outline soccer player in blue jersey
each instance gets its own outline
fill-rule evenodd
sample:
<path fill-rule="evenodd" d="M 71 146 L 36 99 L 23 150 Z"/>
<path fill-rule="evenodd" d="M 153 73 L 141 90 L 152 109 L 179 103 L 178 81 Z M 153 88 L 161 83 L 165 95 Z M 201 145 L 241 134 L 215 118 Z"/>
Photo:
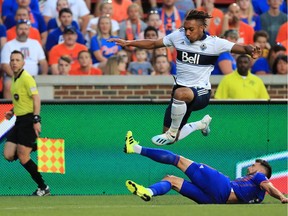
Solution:
<path fill-rule="evenodd" d="M 144 187 L 130 180 L 126 181 L 126 185 L 129 191 L 146 201 L 150 201 L 153 196 L 158 196 L 166 194 L 172 189 L 184 196 L 194 201 L 199 204 L 214 204 L 247 203 L 259 203 L 263 201 L 266 192 L 278 199 L 283 203 L 287 203 L 288 199 L 276 188 L 273 185 L 269 180 L 272 174 L 272 168 L 265 160 L 257 159 L 253 165 L 248 167 L 248 171 L 246 176 L 231 181 L 227 176 L 226 176 L 214 169 L 202 163 L 197 163 L 182 156 L 175 154 L 170 151 L 159 149 L 148 148 L 141 146 L 134 139 L 131 131 L 128 131 L 126 137 L 124 152 L 129 154 L 134 153 L 147 157 L 157 162 L 165 164 L 173 165 L 183 171 L 190 180 L 191 181 L 175 176 L 169 175 L 165 176 L 162 180 L 148 187 Z"/>
<path fill-rule="evenodd" d="M 240 54 L 248 54 L 254 58 L 258 58 L 261 54 L 261 48 L 250 45 L 241 45 L 213 36 L 209 36 L 204 32 L 207 25 L 207 19 L 212 18 L 209 14 L 201 11 L 191 10 L 187 15 L 184 21 L 183 27 L 160 39 L 152 40 L 147 39 L 143 40 L 133 40 L 129 41 L 120 39 L 112 39 L 109 41 L 113 41 L 122 46 L 131 46 L 148 49 L 153 49 L 163 47 L 174 47 L 177 51 L 177 61 L 176 59 L 177 74 L 175 78 L 175 82 L 172 94 L 172 98 L 164 116 L 164 121 L 163 134 L 152 137 L 152 142 L 157 145 L 165 145 L 174 143 L 178 139 L 182 139 L 191 133 L 197 130 L 202 130 L 203 135 L 208 135 L 210 130 L 209 125 L 211 121 L 211 117 L 207 115 L 200 121 L 187 124 L 188 119 L 192 111 L 200 110 L 206 107 L 209 102 L 211 91 L 211 86 L 209 78 L 219 55 L 224 52 L 230 52 Z"/>

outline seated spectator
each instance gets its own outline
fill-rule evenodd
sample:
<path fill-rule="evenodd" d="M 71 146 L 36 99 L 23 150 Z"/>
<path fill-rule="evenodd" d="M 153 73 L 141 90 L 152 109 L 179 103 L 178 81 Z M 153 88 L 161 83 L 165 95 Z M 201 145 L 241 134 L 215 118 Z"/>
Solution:
<path fill-rule="evenodd" d="M 152 65 L 155 65 L 155 62 L 156 56 L 161 55 L 166 55 L 170 63 L 170 71 L 171 69 L 170 73 L 173 75 L 177 74 L 176 73 L 176 65 L 174 61 L 172 61 L 172 55 L 169 48 L 167 47 L 160 47 L 162 48 L 158 48 L 153 50 Z"/>
<path fill-rule="evenodd" d="M 87 33 L 89 34 L 89 38 L 92 38 L 96 33 L 99 17 L 103 16 L 107 16 L 112 17 L 113 12 L 112 1 L 110 0 L 105 0 L 96 6 L 100 5 L 99 6 L 99 11 L 100 15 L 91 19 L 90 20 L 87 26 Z M 116 20 L 112 19 L 111 18 L 112 28 L 112 35 L 117 36 L 118 36 L 119 30 L 120 29 L 119 24 Z"/>
<path fill-rule="evenodd" d="M 0 52 L 3 46 L 4 46 L 7 41 L 6 28 L 4 25 L 0 24 Z"/>
<path fill-rule="evenodd" d="M 278 44 L 276 45 L 271 47 L 271 48 L 269 51 L 267 58 L 261 57 L 256 60 L 251 69 L 251 72 L 254 74 L 259 75 L 263 75 L 270 74 L 272 71 L 272 66 L 275 60 L 278 55 L 285 55 L 286 51 L 286 48 L 280 44 Z"/>
<path fill-rule="evenodd" d="M 155 57 L 155 62 L 154 66 L 155 72 L 151 75 L 171 75 L 171 65 L 169 61 L 167 56 L 165 55 L 159 55 Z"/>
<path fill-rule="evenodd" d="M 126 67 L 125 66 L 126 70 L 124 71 L 126 71 L 130 62 L 130 61 L 127 51 L 124 49 L 122 49 L 120 50 L 116 53 L 116 55 L 121 57 L 122 58 L 123 58 L 124 63 L 125 61 Z"/>
<path fill-rule="evenodd" d="M 286 22 L 287 22 L 287 14 L 284 13 L 280 11 L 280 6 L 282 2 L 281 0 L 268 0 L 267 2 L 269 6 L 269 10 L 260 15 L 261 23 L 262 30 L 266 31 L 268 33 L 269 37 L 269 44 L 272 46 L 276 44 L 276 37 L 279 30 L 280 26 Z"/>
<path fill-rule="evenodd" d="M 158 35 L 159 31 L 157 31 L 157 29 L 155 27 L 151 26 L 147 26 L 147 27 L 144 31 L 144 39 L 158 39 Z M 153 49 L 148 49 L 147 52 L 147 61 L 153 62 L 152 61 L 153 53 Z"/>
<path fill-rule="evenodd" d="M 56 7 L 57 13 L 58 13 L 56 17 L 50 19 L 47 24 L 47 28 L 48 32 L 50 32 L 58 27 L 62 26 L 61 25 L 61 21 L 59 19 L 59 13 L 61 9 L 65 8 L 69 8 L 69 4 L 68 0 L 57 0 Z M 71 24 L 73 26 L 78 30 L 80 30 L 78 23 L 74 20 L 73 20 Z"/>
<path fill-rule="evenodd" d="M 167 35 L 171 33 L 182 26 L 182 23 L 185 17 L 185 12 L 177 9 L 175 6 L 175 0 L 163 0 L 162 3 L 162 8 L 158 11 L 161 17 L 162 23 L 166 31 L 165 34 Z"/>
<path fill-rule="evenodd" d="M 286 49 L 288 52 L 288 27 L 287 29 L 288 25 L 288 22 L 286 22 L 280 26 L 276 39 L 277 44 L 278 43 L 281 43 Z"/>
<path fill-rule="evenodd" d="M 68 0 L 69 2 L 69 7 L 71 10 L 73 15 L 73 19 L 72 20 L 76 21 L 80 27 L 82 34 L 85 35 L 86 33 L 87 24 L 88 24 L 90 17 L 89 19 L 90 12 L 86 4 L 83 0 Z M 42 14 L 43 14 L 45 22 L 48 23 L 48 21 L 52 18 L 56 18 L 58 14 L 57 10 L 56 9 L 57 4 L 57 0 L 48 0 L 50 1 L 46 1 Z M 80 19 L 80 23 L 79 21 Z"/>
<path fill-rule="evenodd" d="M 237 43 L 249 45 L 247 44 L 253 44 L 253 42 L 254 28 L 240 20 L 240 7 L 235 3 L 229 5 L 227 13 L 224 16 L 222 26 L 222 33 L 224 34 L 226 30 L 232 29 L 236 30 L 238 32 L 239 36 Z"/>
<path fill-rule="evenodd" d="M 63 35 L 64 42 L 60 44 L 54 46 L 49 53 L 49 64 L 51 68 L 51 71 L 53 75 L 57 75 L 59 74 L 58 67 L 58 60 L 61 56 L 66 55 L 70 56 L 72 60 L 71 66 L 71 70 L 75 70 L 79 66 L 78 57 L 78 53 L 83 50 L 88 50 L 86 46 L 82 44 L 76 42 L 77 40 L 77 30 L 72 26 L 66 26 L 64 30 Z"/>
<path fill-rule="evenodd" d="M 29 30 L 29 34 L 28 38 L 37 40 L 42 46 L 43 46 L 40 35 L 39 30 L 31 26 L 31 23 L 29 19 L 29 12 L 27 8 L 23 7 L 18 7 L 17 12 L 16 10 L 15 21 L 16 19 L 17 23 L 19 22 L 25 22 L 29 23 L 30 28 Z M 7 41 L 9 41 L 16 38 L 16 26 L 12 26 L 6 33 L 7 33 Z"/>
<path fill-rule="evenodd" d="M 132 3 L 132 1 L 130 0 L 107 0 L 108 2 L 112 2 L 112 7 L 114 12 L 111 18 L 111 19 L 115 20 L 119 23 L 120 23 L 128 19 L 128 15 L 127 12 L 128 8 Z"/>
<path fill-rule="evenodd" d="M 68 74 L 71 75 L 102 75 L 102 71 L 98 68 L 96 68 L 92 67 L 92 60 L 91 55 L 89 51 L 83 50 L 78 53 L 78 57 L 79 67 L 75 68 L 75 70 L 70 70 L 72 71 Z"/>
<path fill-rule="evenodd" d="M 126 67 L 126 63 L 124 59 L 120 56 L 115 55 L 108 58 L 107 63 L 104 68 L 103 70 L 103 74 L 106 75 L 125 75 L 127 74 Z"/>
<path fill-rule="evenodd" d="M 253 0 L 252 1 L 253 8 L 256 14 L 260 15 L 268 11 L 269 9 L 269 7 L 268 0 L 265 1 Z M 282 0 L 282 2 L 280 1 L 281 4 L 280 9 L 282 12 L 287 14 L 287 0 Z"/>
<path fill-rule="evenodd" d="M 163 38 L 165 35 L 165 30 L 163 25 L 162 24 L 162 20 L 161 22 L 160 16 L 157 10 L 153 11 L 150 11 L 147 17 L 147 28 L 139 34 L 139 39 L 147 39 L 149 38 L 145 38 L 145 32 L 148 27 L 152 27 L 156 29 L 157 33 L 157 38 Z M 155 34 L 152 32 L 151 32 L 151 33 Z M 152 39 L 151 37 L 150 39 Z"/>
<path fill-rule="evenodd" d="M 14 16 L 18 8 L 17 0 L 4 0 L 2 4 L 2 17 L 4 22 L 6 18 L 9 14 L 10 15 Z M 30 0 L 29 6 L 30 10 L 36 12 L 36 13 L 40 13 L 39 5 L 38 0 Z"/>
<path fill-rule="evenodd" d="M 133 75 L 151 75 L 151 72 L 152 74 L 154 70 L 150 62 L 148 61 L 147 60 L 147 54 L 146 50 L 137 48 L 135 51 L 136 61 L 134 61 L 130 62 L 127 70 L 128 74 Z"/>
<path fill-rule="evenodd" d="M 71 69 L 71 65 L 72 61 L 70 57 L 68 56 L 62 55 L 64 56 L 61 56 L 58 60 L 58 67 L 59 75 L 68 75 Z"/>
<path fill-rule="evenodd" d="M 223 14 L 222 10 L 219 9 L 215 7 L 215 0 L 203 0 L 203 4 L 201 7 L 197 8 L 197 10 L 204 11 L 211 15 L 212 17 L 211 19 L 207 19 L 207 26 L 206 31 L 211 35 L 221 36 L 221 32 L 222 28 L 221 25 L 223 18 L 224 14 Z"/>
<path fill-rule="evenodd" d="M 116 38 L 118 37 L 112 35 L 111 23 L 111 19 L 107 16 L 103 16 L 99 18 L 99 19 L 97 27 L 97 34 L 91 38 L 91 42 L 90 40 L 91 45 L 90 49 L 92 56 L 93 63 L 94 67 L 97 67 L 101 69 L 104 68 L 108 58 L 114 55 L 120 50 L 122 49 L 122 47 L 114 42 L 108 42 L 108 40 L 112 38 Z"/>
<path fill-rule="evenodd" d="M 230 52 L 224 52 L 219 55 L 215 64 L 214 69 L 211 73 L 211 75 L 224 75 L 232 73 L 236 68 L 236 63 L 234 54 L 233 54 Z M 238 32 L 235 30 L 227 30 L 224 34 L 224 38 L 229 41 L 236 43 L 236 42 L 238 39 Z"/>
<path fill-rule="evenodd" d="M 29 5 L 31 1 L 27 0 L 16 0 L 17 3 L 19 8 L 25 8 L 27 9 L 29 13 L 29 18 L 26 20 L 30 20 L 31 24 L 32 27 L 36 28 L 40 32 L 41 38 L 41 44 L 45 44 L 47 39 L 47 27 L 45 22 L 41 14 L 38 12 L 31 10 Z M 15 17 L 16 12 L 13 14 L 7 15 L 4 24 L 6 26 L 7 30 L 11 28 L 17 24 Z"/>
<path fill-rule="evenodd" d="M 278 55 L 275 60 L 272 67 L 272 73 L 278 75 L 287 75 L 288 73 L 288 56 L 286 55 Z"/>
<path fill-rule="evenodd" d="M 44 75 L 48 74 L 48 67 L 45 54 L 43 49 L 39 42 L 35 40 L 28 38 L 30 26 L 27 22 L 19 22 L 16 26 L 16 38 L 6 43 L 3 48 L 1 52 L 2 69 L 5 73 L 4 88 L 4 97 L 7 99 L 11 99 L 10 89 L 11 83 L 11 77 L 14 76 L 9 64 L 10 62 L 10 55 L 13 50 L 18 50 L 22 52 L 24 56 L 25 63 L 24 68 L 26 70 L 33 76 L 39 75 L 39 72 Z"/>
<path fill-rule="evenodd" d="M 249 26 L 253 27 L 254 31 L 258 31 L 261 30 L 261 25 L 260 16 L 259 16 L 256 14 L 255 14 L 251 0 L 238 0 L 236 1 L 240 8 L 240 17 L 241 21 L 246 22 L 244 23 L 251 25 Z"/>
<path fill-rule="evenodd" d="M 268 55 L 269 51 L 271 47 L 268 41 L 269 36 L 266 31 L 261 30 L 256 32 L 255 33 L 253 37 L 253 41 L 255 45 L 261 48 L 262 52 L 262 57 L 266 58 Z"/>
<path fill-rule="evenodd" d="M 72 15 L 72 11 L 68 8 L 64 8 L 60 10 L 59 15 L 59 19 L 61 24 L 60 27 L 57 28 L 48 34 L 48 36 L 46 46 L 46 52 L 49 52 L 53 46 L 63 43 L 63 32 L 66 26 L 72 26 L 72 22 L 73 20 Z M 85 40 L 81 32 L 74 27 L 73 27 L 75 30 L 77 34 L 77 43 L 83 44 L 84 45 L 85 44 Z"/>
<path fill-rule="evenodd" d="M 218 86 L 215 95 L 215 99 L 270 99 L 269 95 L 263 82 L 260 78 L 250 73 L 250 57 L 247 55 L 240 55 L 237 59 L 237 67 L 236 71 L 223 77 Z"/>

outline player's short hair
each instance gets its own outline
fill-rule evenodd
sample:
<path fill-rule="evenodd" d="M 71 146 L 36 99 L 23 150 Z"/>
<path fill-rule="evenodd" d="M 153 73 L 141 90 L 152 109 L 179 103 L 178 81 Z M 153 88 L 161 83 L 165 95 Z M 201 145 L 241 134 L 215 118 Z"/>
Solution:
<path fill-rule="evenodd" d="M 24 55 L 21 51 L 17 50 L 13 50 L 15 51 L 12 51 L 10 57 L 14 54 L 20 54 L 23 60 L 24 60 Z"/>
<path fill-rule="evenodd" d="M 255 162 L 259 163 L 264 167 L 266 171 L 266 175 L 269 180 L 272 174 L 272 168 L 270 164 L 265 160 L 261 159 L 256 159 Z"/>
<path fill-rule="evenodd" d="M 202 22 L 202 25 L 204 25 L 204 27 L 207 27 L 207 19 L 209 19 L 213 17 L 207 13 L 203 11 L 200 11 L 193 9 L 189 11 L 188 11 L 186 16 L 185 19 L 186 20 L 198 20 Z"/>

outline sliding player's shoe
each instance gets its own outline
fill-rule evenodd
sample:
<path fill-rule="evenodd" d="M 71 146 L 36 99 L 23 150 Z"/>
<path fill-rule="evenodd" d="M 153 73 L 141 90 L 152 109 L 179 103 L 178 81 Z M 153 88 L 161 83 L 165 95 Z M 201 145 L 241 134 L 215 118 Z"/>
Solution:
<path fill-rule="evenodd" d="M 135 141 L 132 134 L 132 131 L 128 131 L 126 135 L 124 150 L 125 153 L 135 153 L 135 152 L 133 148 L 134 146 L 139 144 L 139 142 Z"/>
<path fill-rule="evenodd" d="M 142 185 L 138 185 L 138 184 L 130 180 L 127 180 L 126 182 L 126 186 L 129 191 L 134 194 L 138 196 L 145 201 L 150 201 L 152 197 L 152 195 L 147 188 L 143 187 Z"/>
<path fill-rule="evenodd" d="M 173 144 L 175 142 L 176 136 L 172 136 L 170 132 L 168 130 L 166 133 L 152 137 L 152 141 L 154 144 L 159 146 Z"/>
<path fill-rule="evenodd" d="M 210 129 L 209 125 L 212 119 L 209 115 L 205 115 L 201 121 L 202 124 L 206 125 L 204 129 L 201 130 L 203 131 L 201 131 L 203 135 L 204 136 L 208 136 L 211 130 Z"/>

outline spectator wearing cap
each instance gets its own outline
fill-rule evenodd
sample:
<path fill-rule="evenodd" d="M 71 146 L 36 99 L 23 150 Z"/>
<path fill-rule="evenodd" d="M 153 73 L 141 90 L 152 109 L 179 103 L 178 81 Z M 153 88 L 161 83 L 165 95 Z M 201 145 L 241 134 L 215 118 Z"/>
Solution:
<path fill-rule="evenodd" d="M 72 26 L 67 26 L 64 28 L 63 35 L 63 39 L 64 39 L 63 43 L 58 44 L 54 46 L 53 47 L 50 51 L 49 54 L 49 64 L 51 69 L 51 73 L 54 75 L 58 75 L 59 74 L 58 65 L 58 60 L 61 56 L 65 55 L 70 57 L 72 61 L 71 64 L 71 70 L 74 70 L 79 67 L 78 57 L 78 53 L 83 50 L 88 50 L 86 46 L 82 44 L 76 42 L 78 37 L 77 30 Z"/>
<path fill-rule="evenodd" d="M 41 36 L 38 29 L 35 28 L 31 26 L 31 23 L 29 19 L 29 11 L 24 7 L 19 7 L 16 12 L 15 19 L 18 22 L 16 23 L 26 22 L 29 26 L 30 29 L 28 37 L 29 38 L 37 40 L 40 44 L 44 45 L 41 40 Z M 9 41 L 16 38 L 16 26 L 13 26 L 13 27 L 7 30 L 7 41 Z"/>
<path fill-rule="evenodd" d="M 57 45 L 58 44 L 63 43 L 63 32 L 64 28 L 68 26 L 72 26 L 73 17 L 71 9 L 67 8 L 64 8 L 60 10 L 59 15 L 59 19 L 61 24 L 60 27 L 57 28 L 48 34 L 48 36 L 46 44 L 46 52 L 50 53 L 49 52 L 53 46 Z M 75 29 L 77 36 L 77 43 L 84 44 L 85 44 L 85 40 L 81 32 L 74 27 L 72 28 Z"/>
<path fill-rule="evenodd" d="M 43 49 L 39 42 L 33 39 L 28 38 L 30 27 L 26 22 L 19 22 L 16 26 L 16 38 L 6 43 L 3 48 L 1 52 L 2 69 L 5 73 L 4 86 L 4 96 L 7 100 L 11 98 L 10 90 L 11 80 L 13 73 L 9 65 L 10 61 L 10 55 L 13 50 L 18 50 L 23 53 L 25 62 L 24 69 L 28 71 L 33 77 L 40 74 L 44 74 L 44 75 L 48 73 L 48 67 L 45 54 Z"/>

